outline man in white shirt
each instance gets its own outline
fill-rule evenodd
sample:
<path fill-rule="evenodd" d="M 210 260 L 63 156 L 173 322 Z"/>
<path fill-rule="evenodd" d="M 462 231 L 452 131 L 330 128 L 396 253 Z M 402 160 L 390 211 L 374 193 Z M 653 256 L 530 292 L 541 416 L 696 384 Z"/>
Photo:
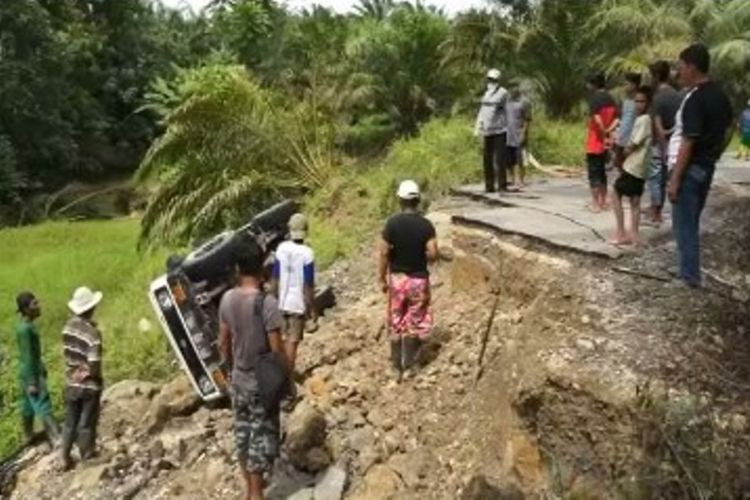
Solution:
<path fill-rule="evenodd" d="M 280 244 L 276 251 L 272 277 L 272 291 L 278 298 L 279 306 L 283 319 L 283 325 L 282 329 L 287 357 L 293 370 L 295 364 L 297 348 L 303 337 L 307 318 L 312 321 L 312 330 L 317 326 L 317 314 L 313 305 L 315 282 L 314 253 L 312 249 L 304 243 L 308 229 L 308 223 L 306 217 L 298 212 L 291 217 L 289 223 L 290 239 Z"/>
<path fill-rule="evenodd" d="M 475 135 L 482 137 L 484 141 L 484 154 L 483 163 L 486 192 L 507 191 L 507 173 L 506 154 L 507 126 L 506 105 L 508 97 L 508 91 L 500 85 L 501 72 L 496 69 L 490 69 L 487 74 L 487 85 L 486 90 L 481 99 L 475 126 Z"/>

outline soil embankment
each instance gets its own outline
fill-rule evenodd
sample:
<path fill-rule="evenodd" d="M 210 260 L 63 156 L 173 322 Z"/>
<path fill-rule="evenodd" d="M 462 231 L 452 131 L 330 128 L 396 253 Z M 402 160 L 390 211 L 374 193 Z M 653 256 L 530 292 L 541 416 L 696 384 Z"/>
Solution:
<path fill-rule="evenodd" d="M 750 234 L 745 193 L 717 189 L 707 215 L 705 266 L 710 275 L 706 290 L 691 290 L 668 278 L 674 247 L 666 237 L 618 260 L 555 249 L 523 237 L 452 225 L 451 214 L 471 200 L 444 200 L 432 215 L 443 242 L 443 258 L 433 274 L 436 327 L 432 340 L 424 348 L 421 370 L 398 385 L 388 363 L 387 337 L 381 326 L 385 308 L 382 295 L 376 291 L 373 259 L 368 256 L 337 264 L 326 276 L 339 289 L 340 305 L 301 346 L 302 401 L 286 419 L 286 450 L 269 493 L 272 498 L 430 499 L 552 498 L 575 494 L 577 498 L 698 498 L 711 491 L 718 497 L 737 497 L 749 490 L 750 344 L 747 340 L 750 257 L 744 243 Z M 103 422 L 101 458 L 64 475 L 53 473 L 50 457 L 38 458 L 20 472 L 12 498 L 232 498 L 240 492 L 234 464 L 230 410 L 200 408 L 184 382 L 178 380 L 163 389 L 131 381 L 110 389 Z"/>

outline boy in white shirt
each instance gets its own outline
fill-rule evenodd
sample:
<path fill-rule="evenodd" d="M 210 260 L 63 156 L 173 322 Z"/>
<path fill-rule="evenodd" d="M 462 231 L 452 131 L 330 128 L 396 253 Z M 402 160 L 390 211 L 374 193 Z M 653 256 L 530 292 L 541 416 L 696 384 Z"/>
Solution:
<path fill-rule="evenodd" d="M 295 365 L 297 348 L 303 337 L 307 318 L 312 321 L 312 330 L 317 326 L 317 314 L 313 306 L 315 283 L 314 252 L 310 247 L 304 244 L 308 229 L 308 223 L 306 217 L 300 213 L 296 213 L 289 220 L 290 239 L 280 244 L 276 250 L 272 276 L 272 291 L 278 297 L 279 307 L 283 317 L 282 331 L 285 344 L 285 350 L 293 371 Z"/>

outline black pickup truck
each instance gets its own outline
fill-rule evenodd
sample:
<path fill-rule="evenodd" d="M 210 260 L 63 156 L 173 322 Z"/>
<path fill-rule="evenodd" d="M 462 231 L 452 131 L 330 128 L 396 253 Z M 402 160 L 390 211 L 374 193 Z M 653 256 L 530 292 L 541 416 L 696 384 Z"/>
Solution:
<path fill-rule="evenodd" d="M 201 245 L 185 257 L 174 256 L 167 259 L 167 273 L 152 281 L 149 291 L 149 298 L 166 335 L 182 367 L 188 375 L 195 389 L 204 401 L 213 401 L 225 397 L 227 388 L 227 366 L 220 353 L 218 346 L 218 308 L 222 295 L 234 285 L 235 279 L 234 258 L 236 247 L 251 238 L 263 248 L 267 263 L 271 263 L 275 249 L 287 236 L 287 223 L 298 208 L 294 202 L 286 201 L 272 207 L 256 216 L 246 225 L 236 230 L 223 232 Z M 315 306 L 320 315 L 335 304 L 335 298 L 332 288 L 323 288 L 316 291 Z"/>

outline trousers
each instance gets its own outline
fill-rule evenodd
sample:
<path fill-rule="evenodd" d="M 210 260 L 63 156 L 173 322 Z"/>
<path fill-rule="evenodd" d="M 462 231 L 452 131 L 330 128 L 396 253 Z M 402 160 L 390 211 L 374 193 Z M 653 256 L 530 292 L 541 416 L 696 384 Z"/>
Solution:
<path fill-rule="evenodd" d="M 100 403 L 101 391 L 72 387 L 67 387 L 65 391 L 65 401 L 66 413 L 62 441 L 62 453 L 64 457 L 69 457 L 74 441 L 77 445 L 82 459 L 91 458 L 95 451 L 96 436 L 101 406 Z"/>
<path fill-rule="evenodd" d="M 496 189 L 504 191 L 507 187 L 507 169 L 506 154 L 507 133 L 484 136 L 484 154 L 483 159 L 485 186 L 486 192 L 494 192 Z"/>

